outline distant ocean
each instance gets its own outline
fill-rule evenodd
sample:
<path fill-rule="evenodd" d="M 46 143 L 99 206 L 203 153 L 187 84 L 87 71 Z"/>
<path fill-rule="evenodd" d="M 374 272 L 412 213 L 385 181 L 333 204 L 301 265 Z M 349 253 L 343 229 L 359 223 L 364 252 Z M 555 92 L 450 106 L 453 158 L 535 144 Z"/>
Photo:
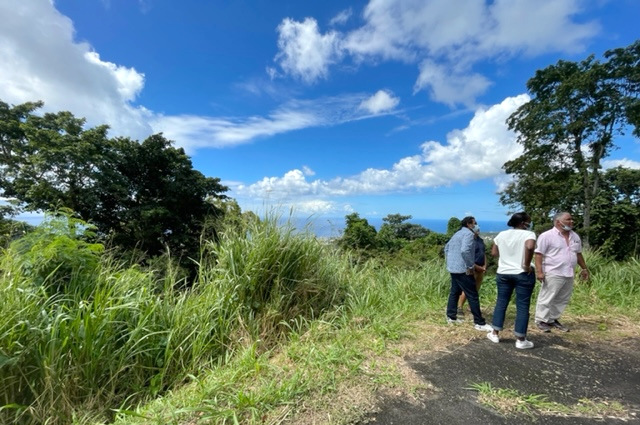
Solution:
<path fill-rule="evenodd" d="M 292 223 L 299 229 L 307 227 L 318 237 L 340 237 L 345 227 L 345 218 L 332 218 L 312 217 L 308 219 L 292 219 Z M 442 233 L 446 233 L 449 219 L 408 219 L 407 223 L 418 224 L 434 232 Z M 506 224 L 508 217 L 503 220 L 497 221 L 479 221 L 481 233 L 496 233 L 509 228 Z M 383 223 L 382 218 L 372 218 L 366 220 L 378 230 L 379 230 Z"/>

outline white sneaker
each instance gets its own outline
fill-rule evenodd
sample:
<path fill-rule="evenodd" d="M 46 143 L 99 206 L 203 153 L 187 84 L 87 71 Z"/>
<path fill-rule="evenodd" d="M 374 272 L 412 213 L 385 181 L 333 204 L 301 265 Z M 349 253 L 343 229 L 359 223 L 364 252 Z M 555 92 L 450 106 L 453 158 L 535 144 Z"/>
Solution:
<path fill-rule="evenodd" d="M 446 318 L 449 325 L 450 324 L 459 324 L 464 323 L 464 320 L 460 319 L 452 319 L 448 317 Z"/>
<path fill-rule="evenodd" d="M 500 340 L 498 335 L 493 333 L 493 331 L 492 331 L 487 334 L 487 338 L 493 342 L 494 343 L 499 343 Z"/>
<path fill-rule="evenodd" d="M 526 340 L 516 340 L 516 341 L 515 345 L 517 349 L 530 349 L 534 347 L 534 345 L 531 341 L 524 339 Z"/>
<path fill-rule="evenodd" d="M 475 324 L 474 327 L 474 329 L 481 331 L 493 331 L 493 330 L 492 326 L 488 324 L 482 325 Z"/>

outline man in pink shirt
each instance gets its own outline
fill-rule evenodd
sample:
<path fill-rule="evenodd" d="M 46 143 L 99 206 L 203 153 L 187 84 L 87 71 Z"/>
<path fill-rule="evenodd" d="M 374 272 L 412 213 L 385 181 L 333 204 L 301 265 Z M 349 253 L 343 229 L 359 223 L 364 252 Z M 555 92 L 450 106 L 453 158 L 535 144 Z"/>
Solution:
<path fill-rule="evenodd" d="M 536 307 L 535 320 L 538 328 L 544 332 L 550 332 L 553 327 L 563 332 L 569 332 L 568 328 L 561 324 L 558 320 L 568 304 L 572 293 L 576 263 L 581 267 L 580 277 L 588 280 L 589 274 L 585 261 L 582 254 L 582 247 L 580 238 L 573 230 L 573 220 L 571 214 L 567 212 L 560 212 L 553 217 L 554 227 L 540 235 L 537 240 L 537 246 L 535 250 L 535 259 L 536 275 L 541 284 Z"/>

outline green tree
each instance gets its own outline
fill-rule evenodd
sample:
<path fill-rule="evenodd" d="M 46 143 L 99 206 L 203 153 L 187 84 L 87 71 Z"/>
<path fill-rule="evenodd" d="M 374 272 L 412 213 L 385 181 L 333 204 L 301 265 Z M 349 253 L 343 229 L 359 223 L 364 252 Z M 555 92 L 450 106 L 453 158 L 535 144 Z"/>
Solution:
<path fill-rule="evenodd" d="M 38 116 L 33 113 L 42 103 L 29 103 L 12 107 L 0 101 L 0 138 L 3 143 L 0 152 L 0 186 L 3 196 L 19 200 L 29 210 L 51 210 L 63 207 L 71 209 L 82 219 L 96 225 L 100 233 L 124 249 L 139 249 L 153 256 L 164 253 L 168 247 L 174 257 L 197 257 L 200 235 L 207 215 L 220 213 L 212 201 L 222 197 L 227 188 L 220 184 L 220 179 L 206 177 L 192 167 L 191 161 L 182 148 L 174 148 L 171 142 L 159 134 L 151 136 L 141 143 L 127 138 L 108 139 L 106 125 L 84 130 L 85 122 L 68 112 L 50 113 Z"/>
<path fill-rule="evenodd" d="M 410 215 L 390 214 L 383 218 L 383 224 L 380 229 L 381 233 L 383 229 L 388 228 L 394 236 L 399 239 L 412 240 L 426 236 L 430 231 L 421 225 L 407 222 L 413 217 Z"/>
<path fill-rule="evenodd" d="M 456 217 L 452 217 L 448 220 L 447 227 L 447 232 L 446 234 L 449 238 L 460 229 L 461 225 L 461 220 Z"/>
<path fill-rule="evenodd" d="M 412 218 L 412 215 L 390 214 L 383 218 L 383 223 L 377 235 L 378 243 L 379 248 L 392 252 L 400 249 L 409 242 L 423 237 L 429 234 L 429 230 L 418 224 L 410 223 L 406 221 Z"/>
<path fill-rule="evenodd" d="M 521 207 L 529 213 L 536 222 L 546 221 L 551 213 L 563 210 L 581 212 L 582 228 L 588 231 L 591 225 L 592 204 L 600 189 L 600 175 L 601 163 L 615 147 L 615 136 L 623 134 L 633 114 L 632 91 L 638 88 L 629 82 L 631 66 L 624 68 L 614 60 L 621 57 L 621 53 L 608 52 L 605 56 L 611 58 L 609 62 L 602 63 L 591 56 L 581 62 L 560 61 L 556 64 L 539 71 L 528 81 L 527 86 L 532 98 L 509 117 L 507 121 L 509 128 L 516 131 L 518 142 L 523 145 L 524 151 L 520 157 L 504 164 L 505 171 L 514 177 L 513 181 L 501 194 L 502 204 Z M 632 45 L 623 52 L 637 61 L 638 49 Z M 589 244 L 588 234 L 585 234 L 585 245 Z"/>
<path fill-rule="evenodd" d="M 31 210 L 52 210 L 61 207 L 66 207 L 78 212 L 82 212 L 96 204 L 95 184 L 102 169 L 109 169 L 105 164 L 104 150 L 107 145 L 107 126 L 83 130 L 84 120 L 76 118 L 69 112 L 49 113 L 39 116 L 32 113 L 41 106 L 42 102 L 21 104 L 12 108 L 0 101 L 0 138 L 2 142 L 2 149 L 0 153 L 0 187 L 5 197 L 17 199 Z"/>
<path fill-rule="evenodd" d="M 220 213 L 210 199 L 224 197 L 221 193 L 227 190 L 217 178 L 209 178 L 193 168 L 191 161 L 181 148 L 173 148 L 169 140 L 160 134 L 151 136 L 141 143 L 125 139 L 118 139 L 115 151 L 117 155 L 111 160 L 112 170 L 103 174 L 97 183 L 98 203 L 94 213 L 90 218 L 100 229 L 110 229 L 115 244 L 129 249 L 135 246 L 153 255 L 160 254 L 168 247 L 174 257 L 189 256 L 197 258 L 199 239 L 207 216 Z"/>
<path fill-rule="evenodd" d="M 638 256 L 640 252 L 640 242 L 638 229 L 640 229 L 640 170 L 618 167 L 607 171 L 603 176 L 602 188 L 593 205 L 593 214 L 594 224 L 591 229 L 591 237 L 594 245 L 598 246 L 603 254 L 621 261 L 630 256 Z"/>
<path fill-rule="evenodd" d="M 640 138 L 640 39 L 625 48 L 612 49 L 606 52 L 604 56 L 608 59 L 607 65 L 609 69 L 611 77 L 617 89 L 622 95 L 623 107 L 625 111 L 627 120 L 630 124 L 634 126 L 634 135 Z"/>
<path fill-rule="evenodd" d="M 344 230 L 343 235 L 340 239 L 339 244 L 343 247 L 354 249 L 359 249 L 366 250 L 376 248 L 377 237 L 377 232 L 374 226 L 370 225 L 366 219 L 360 217 L 359 214 L 354 212 L 344 217 L 346 225 Z"/>

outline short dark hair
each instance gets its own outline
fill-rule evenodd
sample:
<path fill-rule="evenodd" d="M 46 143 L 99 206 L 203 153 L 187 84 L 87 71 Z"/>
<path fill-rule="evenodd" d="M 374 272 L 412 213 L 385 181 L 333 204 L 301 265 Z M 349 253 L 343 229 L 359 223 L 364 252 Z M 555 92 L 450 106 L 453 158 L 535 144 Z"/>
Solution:
<path fill-rule="evenodd" d="M 466 216 L 468 217 L 464 217 L 461 221 L 460 227 L 462 228 L 464 227 L 468 227 L 468 224 L 473 221 L 475 221 L 475 218 L 472 216 Z"/>
<path fill-rule="evenodd" d="M 522 223 L 527 222 L 531 222 L 531 219 L 529 215 L 525 212 L 519 212 L 514 214 L 513 214 L 509 221 L 507 222 L 507 226 L 512 227 L 519 227 Z"/>

